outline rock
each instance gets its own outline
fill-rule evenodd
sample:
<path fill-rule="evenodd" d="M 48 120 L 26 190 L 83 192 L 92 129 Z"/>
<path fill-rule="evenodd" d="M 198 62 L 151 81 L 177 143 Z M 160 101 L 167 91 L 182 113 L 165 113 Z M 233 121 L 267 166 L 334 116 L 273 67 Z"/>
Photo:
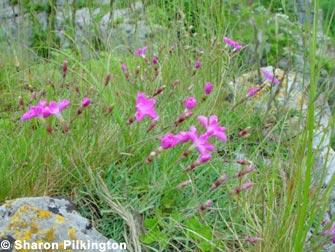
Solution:
<path fill-rule="evenodd" d="M 13 246 L 15 241 L 26 241 L 31 244 L 35 242 L 50 243 L 56 244 L 60 250 L 68 248 L 67 240 L 84 242 L 89 247 L 89 242 L 93 243 L 106 244 L 109 242 L 110 249 L 104 251 L 124 251 L 125 244 L 119 244 L 123 246 L 121 248 L 114 240 L 109 240 L 92 227 L 89 221 L 81 216 L 75 209 L 75 205 L 66 199 L 62 198 L 38 197 L 32 198 L 23 198 L 7 201 L 0 207 L 0 240 L 9 240 Z M 97 251 L 99 250 L 89 249 L 85 251 Z"/>
<path fill-rule="evenodd" d="M 118 9 L 114 9 L 111 17 L 109 10 L 109 0 L 99 1 L 100 7 L 92 10 L 86 7 L 76 10 L 74 24 L 75 22 L 75 29 L 72 28 L 72 7 L 71 9 L 72 0 L 56 0 L 56 15 L 55 30 L 56 36 L 60 43 L 61 48 L 69 48 L 74 40 L 76 48 L 80 49 L 83 54 L 88 56 L 93 44 L 98 41 L 102 46 L 98 48 L 104 48 L 104 46 L 113 47 L 117 47 L 121 45 L 127 45 L 133 47 L 141 46 L 145 44 L 145 40 L 160 29 L 160 27 L 154 27 L 154 29 L 150 29 L 147 24 L 143 4 L 139 1 L 131 4 L 129 8 Z M 46 12 L 42 12 L 36 13 L 37 20 L 40 22 L 40 28 L 34 30 L 34 25 L 30 14 L 25 14 L 23 9 L 19 9 L 18 5 L 11 6 L 8 0 L 0 0 L 0 20 L 2 25 L 0 27 L 0 38 L 2 41 L 14 39 L 20 36 L 20 41 L 29 46 L 32 42 L 34 32 L 46 31 L 48 27 L 48 16 Z M 40 5 L 45 5 L 49 2 L 46 0 L 41 1 L 33 0 Z"/>
<path fill-rule="evenodd" d="M 81 29 L 82 29 L 86 26 L 91 24 L 91 19 L 90 10 L 87 8 L 83 8 L 76 11 L 75 20 L 76 25 Z"/>

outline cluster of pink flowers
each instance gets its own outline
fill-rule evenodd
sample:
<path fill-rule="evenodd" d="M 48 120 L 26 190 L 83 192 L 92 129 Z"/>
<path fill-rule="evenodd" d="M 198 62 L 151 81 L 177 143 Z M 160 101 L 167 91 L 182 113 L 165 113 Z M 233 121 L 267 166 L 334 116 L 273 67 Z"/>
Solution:
<path fill-rule="evenodd" d="M 31 106 L 27 112 L 22 115 L 21 120 L 24 121 L 30 120 L 34 118 L 45 118 L 49 117 L 53 115 L 59 118 L 61 118 L 61 112 L 65 109 L 70 106 L 70 101 L 65 99 L 58 102 L 54 101 L 48 102 L 45 100 L 41 100 L 37 105 L 33 106 Z"/>
<path fill-rule="evenodd" d="M 198 122 L 204 127 L 206 131 L 202 134 L 198 134 L 197 128 L 195 126 L 191 126 L 189 130 L 180 132 L 176 134 L 169 133 L 161 138 L 161 148 L 165 149 L 169 149 L 174 147 L 179 144 L 184 143 L 191 142 L 193 147 L 198 151 L 199 157 L 195 164 L 194 163 L 195 167 L 201 164 L 209 161 L 212 157 L 211 153 L 215 150 L 214 145 L 209 142 L 211 137 L 215 137 L 223 142 L 227 141 L 226 130 L 224 127 L 219 124 L 218 117 L 215 115 L 213 115 L 208 118 L 204 116 L 198 116 Z"/>
<path fill-rule="evenodd" d="M 23 114 L 21 118 L 21 121 L 25 121 L 30 120 L 36 118 L 42 119 L 47 118 L 51 116 L 55 116 L 62 121 L 63 121 L 62 115 L 61 114 L 64 110 L 70 106 L 70 101 L 66 99 L 57 102 L 55 101 L 51 101 L 49 102 L 45 100 L 40 100 L 38 104 L 29 107 L 28 111 Z M 81 104 L 79 108 L 78 109 L 77 113 L 80 114 L 84 108 L 88 107 L 91 103 L 91 102 L 90 98 L 86 97 L 84 97 L 81 102 Z"/>

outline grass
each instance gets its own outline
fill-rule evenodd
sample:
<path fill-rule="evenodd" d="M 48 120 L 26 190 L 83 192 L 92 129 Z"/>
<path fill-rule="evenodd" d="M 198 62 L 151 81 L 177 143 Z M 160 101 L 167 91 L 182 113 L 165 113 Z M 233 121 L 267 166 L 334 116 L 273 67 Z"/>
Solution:
<path fill-rule="evenodd" d="M 118 241 L 126 241 L 131 250 L 166 251 L 318 251 L 330 239 L 319 234 L 325 229 L 321 225 L 334 181 L 324 188 L 321 180 L 314 180 L 312 176 L 314 159 L 313 136 L 316 127 L 314 101 L 316 97 L 320 65 L 317 55 L 317 26 L 306 24 L 305 31 L 314 35 L 305 37 L 310 49 L 305 55 L 310 68 L 310 79 L 307 117 L 300 111 L 292 111 L 282 106 L 266 109 L 266 105 L 273 96 L 268 92 L 235 106 L 246 94 L 248 85 L 231 86 L 230 82 L 243 74 L 257 69 L 258 57 L 265 58 L 275 65 L 282 49 L 291 39 L 283 39 L 275 28 L 277 36 L 271 38 L 271 47 L 277 49 L 255 55 L 250 46 L 235 55 L 222 43 L 222 37 L 226 35 L 237 39 L 245 45 L 254 43 L 254 32 L 264 32 L 270 36 L 274 35 L 272 28 L 265 25 L 265 17 L 257 17 L 252 7 L 232 1 L 225 5 L 209 1 L 204 2 L 178 1 L 168 4 L 164 1 L 156 1 L 157 13 L 153 13 L 154 7 L 147 8 L 152 21 L 161 20 L 165 32 L 147 40 L 149 60 L 155 53 L 159 58 L 159 73 L 157 77 L 152 65 L 112 44 L 103 51 L 92 51 L 93 58 L 85 59 L 78 51 L 49 48 L 51 55 L 48 59 L 38 57 L 32 50 L 13 44 L 0 53 L 0 202 L 17 197 L 48 195 L 67 195 L 77 203 L 82 214 L 90 219 L 103 234 Z M 198 125 L 196 116 L 216 114 L 227 129 L 229 141 L 225 143 L 214 141 L 217 148 L 211 161 L 190 173 L 183 171 L 198 157 L 194 151 L 185 159 L 180 159 L 186 147 L 182 146 L 163 152 L 147 165 L 145 161 L 148 155 L 159 146 L 159 137 L 173 130 L 173 121 L 184 111 L 182 101 L 189 95 L 197 97 L 198 103 L 193 116 L 180 125 L 177 130 L 187 130 L 190 125 Z M 61 123 L 55 118 L 22 122 L 18 120 L 30 104 L 35 104 L 41 99 L 70 99 L 72 104 L 62 115 L 70 127 L 69 133 L 63 133 Z M 150 95 L 165 84 L 164 93 L 157 96 L 157 110 L 161 118 L 156 127 L 148 133 L 149 120 L 128 125 L 127 121 L 134 115 L 136 93 L 140 90 Z M 241 157 L 253 161 L 257 171 L 239 180 L 235 175 L 241 168 L 235 161 Z M 216 190 L 210 192 L 209 187 L 224 171 L 230 179 Z M 289 120 L 296 113 L 300 117 L 302 129 L 297 136 L 292 137 L 294 129 Z M 237 195 L 231 192 L 249 179 L 255 184 L 252 189 Z M 77 111 L 83 96 L 92 98 L 92 104 L 78 116 Z M 210 80 L 214 85 L 214 91 L 203 102 L 203 84 Z M 210 210 L 199 214 L 198 207 L 209 199 L 215 201 Z M 127 81 L 121 70 L 121 63 L 127 63 L 132 82 Z M 69 72 L 63 81 L 61 68 L 65 58 L 69 61 Z M 238 132 L 248 127 L 251 135 L 245 138 L 237 137 Z M 256 30 L 244 28 L 250 17 L 256 22 Z M 181 190 L 175 187 L 189 178 L 193 183 Z M 203 67 L 194 73 L 194 61 L 200 57 Z M 262 238 L 255 244 L 245 241 L 248 236 Z M 112 79 L 108 86 L 104 85 L 105 76 L 111 73 Z M 173 15 L 178 11 L 185 13 L 184 20 Z M 19 107 L 19 96 L 24 100 L 25 109 Z M 52 135 L 45 129 L 50 122 L 53 129 Z M 239 16 L 233 11 L 239 7 Z M 181 81 L 174 90 L 176 80 Z M 315 231 L 309 238 L 311 227 Z M 255 84 L 259 81 L 255 78 L 251 81 Z"/>

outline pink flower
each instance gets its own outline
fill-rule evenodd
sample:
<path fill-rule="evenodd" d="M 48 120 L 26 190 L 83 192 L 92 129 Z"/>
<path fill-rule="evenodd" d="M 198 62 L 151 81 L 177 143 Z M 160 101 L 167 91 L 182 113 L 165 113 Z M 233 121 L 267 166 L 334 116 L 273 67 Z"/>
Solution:
<path fill-rule="evenodd" d="M 58 102 L 52 101 L 48 104 L 43 111 L 43 117 L 48 117 L 52 115 L 54 115 L 59 118 L 61 118 L 61 112 L 65 109 L 70 105 L 70 101 L 65 99 Z"/>
<path fill-rule="evenodd" d="M 232 47 L 237 50 L 240 50 L 242 47 L 239 43 L 227 37 L 224 37 L 224 42 L 228 45 Z"/>
<path fill-rule="evenodd" d="M 152 60 L 152 64 L 155 65 L 159 64 L 158 63 L 158 57 L 157 56 L 153 56 Z"/>
<path fill-rule="evenodd" d="M 261 69 L 262 74 L 265 80 L 266 80 L 272 83 L 273 84 L 278 85 L 280 82 L 271 72 L 263 68 L 264 69 Z"/>
<path fill-rule="evenodd" d="M 127 65 L 126 64 L 122 64 L 121 67 L 123 73 L 126 73 L 127 71 Z"/>
<path fill-rule="evenodd" d="M 175 147 L 179 142 L 179 141 L 178 137 L 177 137 L 171 133 L 169 133 L 167 134 L 160 139 L 161 141 L 161 147 L 164 149 L 169 149 Z"/>
<path fill-rule="evenodd" d="M 198 136 L 196 127 L 195 126 L 191 126 L 190 129 L 187 134 L 188 134 L 189 139 L 193 142 L 193 146 L 197 149 L 200 155 L 199 161 L 202 163 L 206 162 L 211 159 L 210 152 L 214 151 L 214 146 L 208 142 L 208 136 L 205 134 Z"/>
<path fill-rule="evenodd" d="M 332 227 L 322 232 L 322 235 L 329 236 L 333 237 L 332 238 L 332 242 L 335 243 L 335 224 L 333 224 Z"/>
<path fill-rule="evenodd" d="M 225 131 L 226 131 L 225 127 L 220 126 L 218 121 L 218 117 L 215 115 L 213 115 L 208 118 L 204 116 L 198 116 L 198 122 L 206 129 L 206 133 L 205 134 L 208 138 L 212 136 L 214 136 L 220 140 L 225 142 L 226 140 L 227 142 L 227 137 Z"/>
<path fill-rule="evenodd" d="M 202 65 L 200 60 L 198 58 L 195 62 L 195 65 L 194 66 L 196 70 L 199 70 L 200 69 Z"/>
<path fill-rule="evenodd" d="M 199 163 L 202 164 L 206 163 L 211 160 L 212 157 L 210 153 L 204 153 L 206 154 L 201 154 L 199 158 L 198 159 Z"/>
<path fill-rule="evenodd" d="M 247 94 L 248 97 L 252 97 L 256 95 L 261 89 L 262 88 L 256 87 L 252 87 L 248 89 Z"/>
<path fill-rule="evenodd" d="M 209 95 L 213 90 L 213 84 L 210 82 L 206 82 L 208 83 L 205 83 L 204 87 L 204 91 L 206 95 Z"/>
<path fill-rule="evenodd" d="M 21 121 L 25 121 L 30 120 L 34 118 L 43 118 L 43 112 L 47 104 L 47 102 L 48 101 L 42 100 L 35 106 L 31 106 L 27 112 L 22 115 L 21 120 Z"/>
<path fill-rule="evenodd" d="M 181 131 L 183 132 L 179 132 L 176 136 L 178 139 L 180 143 L 185 143 L 191 141 L 191 137 L 189 133 L 190 132 Z"/>
<path fill-rule="evenodd" d="M 191 110 L 196 107 L 197 103 L 196 98 L 194 97 L 189 97 L 185 99 L 184 103 L 184 107 L 189 110 Z"/>
<path fill-rule="evenodd" d="M 156 121 L 160 118 L 159 117 L 156 112 L 155 109 L 156 100 L 153 98 L 147 98 L 145 94 L 140 92 L 138 92 L 136 100 L 136 110 L 135 117 L 137 121 L 142 121 L 145 117 L 149 117 L 152 119 Z"/>
<path fill-rule="evenodd" d="M 146 57 L 147 47 L 146 45 L 145 47 L 141 48 L 137 48 L 135 51 L 135 55 L 141 57 L 145 58 Z"/>
<path fill-rule="evenodd" d="M 61 118 L 61 112 L 65 109 L 70 105 L 70 101 L 66 100 L 62 100 L 58 102 L 52 101 L 48 104 L 48 102 L 44 100 L 41 100 L 38 105 L 34 106 L 31 106 L 29 110 L 21 117 L 21 120 L 24 121 L 29 120 L 35 118 L 46 118 L 52 115 L 54 115 L 59 118 Z"/>
<path fill-rule="evenodd" d="M 192 141 L 194 147 L 196 148 L 200 155 L 199 158 L 188 167 L 187 166 L 186 171 L 192 171 L 197 167 L 207 162 L 212 158 L 211 154 L 214 150 L 215 149 L 213 145 L 208 142 L 208 137 L 205 133 L 199 136 L 198 137 L 197 130 L 194 126 L 191 126 L 189 131 L 185 133 L 184 132 L 184 137 L 183 141 Z"/>
<path fill-rule="evenodd" d="M 84 108 L 90 105 L 91 101 L 88 97 L 84 97 L 82 100 L 82 107 L 84 107 Z"/>

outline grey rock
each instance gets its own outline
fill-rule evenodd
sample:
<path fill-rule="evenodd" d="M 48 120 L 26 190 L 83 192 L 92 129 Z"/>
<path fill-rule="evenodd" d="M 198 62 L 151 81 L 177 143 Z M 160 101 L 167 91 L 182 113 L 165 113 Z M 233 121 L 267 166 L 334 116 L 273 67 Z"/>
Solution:
<path fill-rule="evenodd" d="M 90 10 L 87 8 L 84 8 L 77 10 L 75 18 L 76 25 L 80 27 L 79 28 L 83 29 L 86 26 L 91 24 L 91 20 L 92 20 L 90 13 Z"/>
<path fill-rule="evenodd" d="M 21 198 L 5 202 L 0 208 L 0 240 L 6 239 L 15 241 L 20 240 L 25 240 L 31 243 L 39 241 L 57 243 L 62 248 L 65 240 L 71 240 L 80 241 L 86 244 L 91 242 L 108 244 L 107 243 L 113 244 L 108 251 L 125 251 L 122 247 L 116 248 L 116 242 L 105 237 L 96 230 L 87 219 L 82 217 L 76 210 L 75 205 L 65 198 L 35 197 L 33 198 Z M 90 249 L 86 251 L 96 251 L 98 250 Z"/>
<path fill-rule="evenodd" d="M 85 54 L 89 54 L 91 50 L 92 41 L 98 41 L 103 45 L 111 47 L 123 45 L 134 46 L 145 44 L 145 40 L 154 33 L 149 27 L 145 21 L 144 5 L 139 1 L 131 4 L 130 8 L 114 9 L 111 16 L 106 8 L 97 8 L 91 11 L 89 8 L 81 8 L 76 11 L 74 21 L 75 25 L 75 29 L 72 28 L 72 17 L 73 13 L 71 8 L 72 0 L 58 0 L 56 3 L 56 18 L 55 27 L 56 37 L 59 39 L 61 48 L 67 48 L 71 46 L 72 41 L 75 41 L 75 46 Z M 18 6 L 11 6 L 8 0 L 0 0 L 0 6 L 4 7 L 0 9 L 0 40 L 11 40 L 15 41 L 19 37 L 21 42 L 28 46 L 31 45 L 33 34 L 33 23 L 30 16 L 21 12 Z M 40 23 L 42 31 L 46 31 L 48 27 L 48 17 L 46 12 L 41 12 L 36 14 L 36 18 Z M 109 0 L 100 1 L 101 6 L 109 4 Z M 47 4 L 48 0 L 39 1 L 33 0 L 40 4 Z M 71 33 L 74 29 L 75 33 Z"/>

